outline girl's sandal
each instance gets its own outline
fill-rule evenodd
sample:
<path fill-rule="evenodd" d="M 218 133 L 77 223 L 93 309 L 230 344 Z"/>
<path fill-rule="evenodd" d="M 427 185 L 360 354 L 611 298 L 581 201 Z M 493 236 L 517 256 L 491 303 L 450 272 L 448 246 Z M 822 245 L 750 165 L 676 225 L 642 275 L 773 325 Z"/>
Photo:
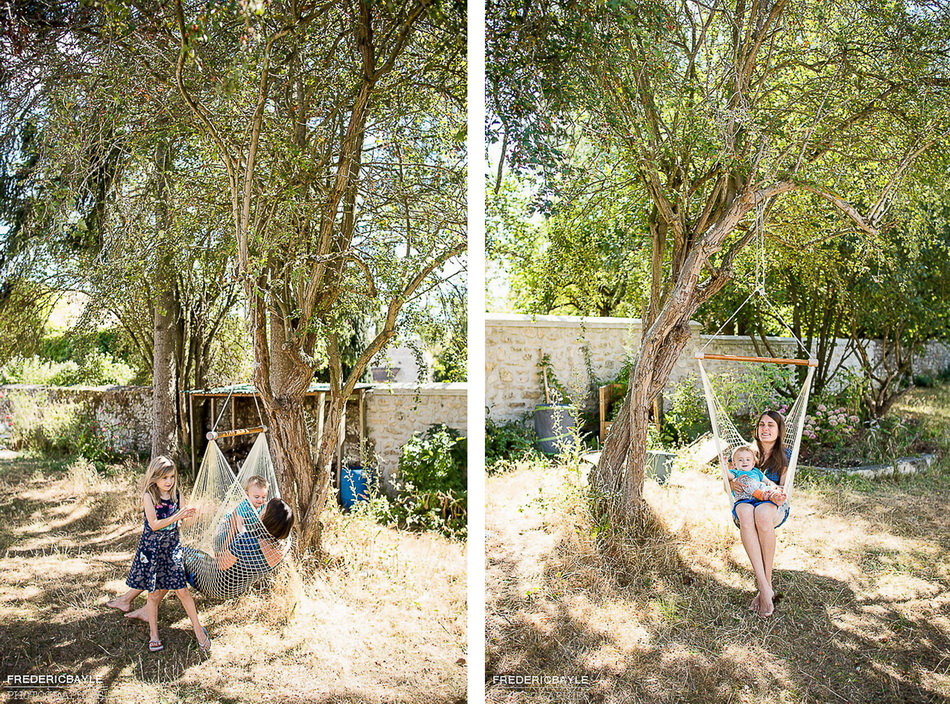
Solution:
<path fill-rule="evenodd" d="M 162 651 L 164 647 L 160 640 L 150 640 L 148 643 L 148 647 L 149 651 L 154 652 Z"/>
<path fill-rule="evenodd" d="M 199 644 L 199 649 L 203 652 L 207 654 L 211 652 L 212 642 L 206 628 L 203 628 L 203 630 L 206 640 Z"/>

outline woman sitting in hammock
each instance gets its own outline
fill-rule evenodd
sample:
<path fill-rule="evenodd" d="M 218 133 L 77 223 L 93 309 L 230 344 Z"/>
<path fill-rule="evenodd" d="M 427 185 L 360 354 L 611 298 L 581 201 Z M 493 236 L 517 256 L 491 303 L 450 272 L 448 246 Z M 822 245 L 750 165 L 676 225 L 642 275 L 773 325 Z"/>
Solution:
<path fill-rule="evenodd" d="M 286 548 L 283 542 L 290 534 L 295 520 L 291 507 L 280 498 L 273 498 L 267 504 L 259 519 L 248 520 L 243 525 L 244 530 L 213 556 L 188 546 L 184 546 L 184 567 L 188 583 L 205 596 L 217 599 L 228 599 L 243 595 L 264 575 L 272 571 L 285 557 Z M 126 614 L 126 618 L 145 618 L 144 607 L 136 611 Z"/>
<path fill-rule="evenodd" d="M 186 574 L 191 584 L 199 591 L 207 596 L 222 599 L 232 598 L 243 594 L 265 574 L 272 571 L 285 557 L 285 547 L 281 542 L 289 536 L 295 521 L 291 507 L 280 498 L 273 498 L 267 504 L 258 521 L 256 516 L 241 522 L 240 531 L 228 544 L 217 551 L 213 557 L 197 550 L 186 548 L 184 558 Z"/>
<path fill-rule="evenodd" d="M 216 554 L 217 567 L 224 572 L 237 565 L 246 569 L 270 571 L 283 559 L 284 553 L 277 541 L 283 540 L 290 534 L 295 520 L 291 507 L 280 498 L 274 498 L 269 501 L 259 519 L 264 532 L 257 530 L 241 530 L 256 520 L 256 516 L 249 519 L 238 518 L 239 527 L 238 534 L 226 548 Z"/>
<path fill-rule="evenodd" d="M 790 507 L 787 501 L 778 506 L 769 501 L 751 503 L 740 503 L 734 509 L 734 520 L 739 527 L 742 542 L 751 562 L 759 590 L 749 608 L 764 617 L 773 615 L 775 594 L 772 585 L 772 572 L 776 546 L 775 528 L 783 524 L 788 518 Z M 785 421 L 782 415 L 775 411 L 770 410 L 763 413 L 759 419 L 754 434 L 759 451 L 759 467 L 766 477 L 780 487 L 784 487 L 791 449 L 784 446 Z M 730 483 L 734 491 L 741 492 L 743 486 L 735 479 Z"/>

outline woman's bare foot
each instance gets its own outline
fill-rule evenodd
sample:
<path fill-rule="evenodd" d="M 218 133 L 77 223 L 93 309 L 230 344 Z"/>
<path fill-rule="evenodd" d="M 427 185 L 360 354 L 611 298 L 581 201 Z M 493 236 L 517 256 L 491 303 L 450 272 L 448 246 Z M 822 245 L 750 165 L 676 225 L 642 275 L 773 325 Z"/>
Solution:
<path fill-rule="evenodd" d="M 758 612 L 760 607 L 760 595 L 761 594 L 757 593 L 751 602 L 748 608 L 752 612 Z"/>
<path fill-rule="evenodd" d="M 137 619 L 143 621 L 147 623 L 147 619 L 146 610 L 144 606 L 134 611 L 131 611 L 125 614 L 125 618 L 130 619 Z"/>
<path fill-rule="evenodd" d="M 114 599 L 109 601 L 104 604 L 108 607 L 117 609 L 124 612 L 129 612 L 131 608 L 131 603 L 121 597 L 118 597 Z"/>

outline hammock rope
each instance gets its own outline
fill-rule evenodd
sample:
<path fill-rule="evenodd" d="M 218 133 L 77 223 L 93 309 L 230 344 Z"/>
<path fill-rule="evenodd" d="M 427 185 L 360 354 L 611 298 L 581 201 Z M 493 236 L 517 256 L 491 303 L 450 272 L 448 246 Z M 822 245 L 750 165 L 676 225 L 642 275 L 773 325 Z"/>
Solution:
<path fill-rule="evenodd" d="M 236 477 L 216 441 L 210 440 L 192 490 L 189 505 L 197 509 L 197 517 L 182 524 L 181 536 L 185 551 L 186 572 L 193 586 L 206 596 L 218 599 L 229 599 L 246 593 L 276 567 L 290 549 L 291 539 L 274 540 L 261 521 L 261 512 L 270 500 L 280 495 L 265 433 L 262 427 L 251 450 Z M 262 477 L 268 483 L 265 502 L 259 509 L 250 502 L 245 486 L 252 476 Z"/>
<path fill-rule="evenodd" d="M 729 471 L 731 456 L 736 447 L 750 445 L 735 426 L 719 395 L 715 391 L 704 364 L 704 359 L 727 360 L 740 363 L 765 363 L 807 366 L 807 372 L 802 388 L 785 418 L 786 424 L 782 442 L 791 452 L 785 476 L 784 491 L 789 502 L 791 498 L 814 372 L 819 363 L 783 318 L 778 310 L 768 299 L 765 288 L 766 257 L 765 246 L 765 216 L 766 202 L 756 203 L 755 223 L 756 231 L 755 273 L 755 288 L 716 333 L 710 337 L 696 355 L 723 480 L 723 484 L 730 507 L 733 501 Z M 758 295 L 776 318 L 787 330 L 807 356 L 808 360 L 775 358 L 747 357 L 719 354 L 706 354 L 705 351 L 747 304 Z M 782 512 L 776 515 L 776 525 L 783 520 Z"/>
<path fill-rule="evenodd" d="M 731 505 L 732 493 L 730 485 L 729 466 L 732 453 L 736 447 L 750 445 L 751 441 L 745 439 L 734 424 L 720 397 L 715 391 L 704 363 L 705 356 L 700 352 L 697 356 L 707 407 L 709 413 L 723 480 L 723 486 Z M 805 382 L 786 417 L 786 425 L 782 443 L 792 451 L 785 477 L 784 489 L 789 501 L 792 494 L 799 453 L 816 362 L 809 359 Z M 799 360 L 762 360 L 763 363 L 791 363 Z M 716 358 L 729 357 L 717 355 Z"/>

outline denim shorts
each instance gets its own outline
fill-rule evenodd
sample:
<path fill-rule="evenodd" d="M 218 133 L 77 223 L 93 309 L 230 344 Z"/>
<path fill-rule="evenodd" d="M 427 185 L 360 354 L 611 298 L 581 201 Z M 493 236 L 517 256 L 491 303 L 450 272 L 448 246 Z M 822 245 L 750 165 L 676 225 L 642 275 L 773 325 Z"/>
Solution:
<path fill-rule="evenodd" d="M 736 511 L 736 506 L 742 503 L 747 503 L 756 506 L 766 503 L 774 503 L 769 501 L 754 499 L 743 499 L 735 502 L 732 509 L 732 514 L 736 527 L 740 526 L 739 520 Z M 790 505 L 787 501 L 781 506 L 777 506 L 777 517 L 779 521 L 774 528 L 778 528 L 786 522 L 790 513 Z"/>

